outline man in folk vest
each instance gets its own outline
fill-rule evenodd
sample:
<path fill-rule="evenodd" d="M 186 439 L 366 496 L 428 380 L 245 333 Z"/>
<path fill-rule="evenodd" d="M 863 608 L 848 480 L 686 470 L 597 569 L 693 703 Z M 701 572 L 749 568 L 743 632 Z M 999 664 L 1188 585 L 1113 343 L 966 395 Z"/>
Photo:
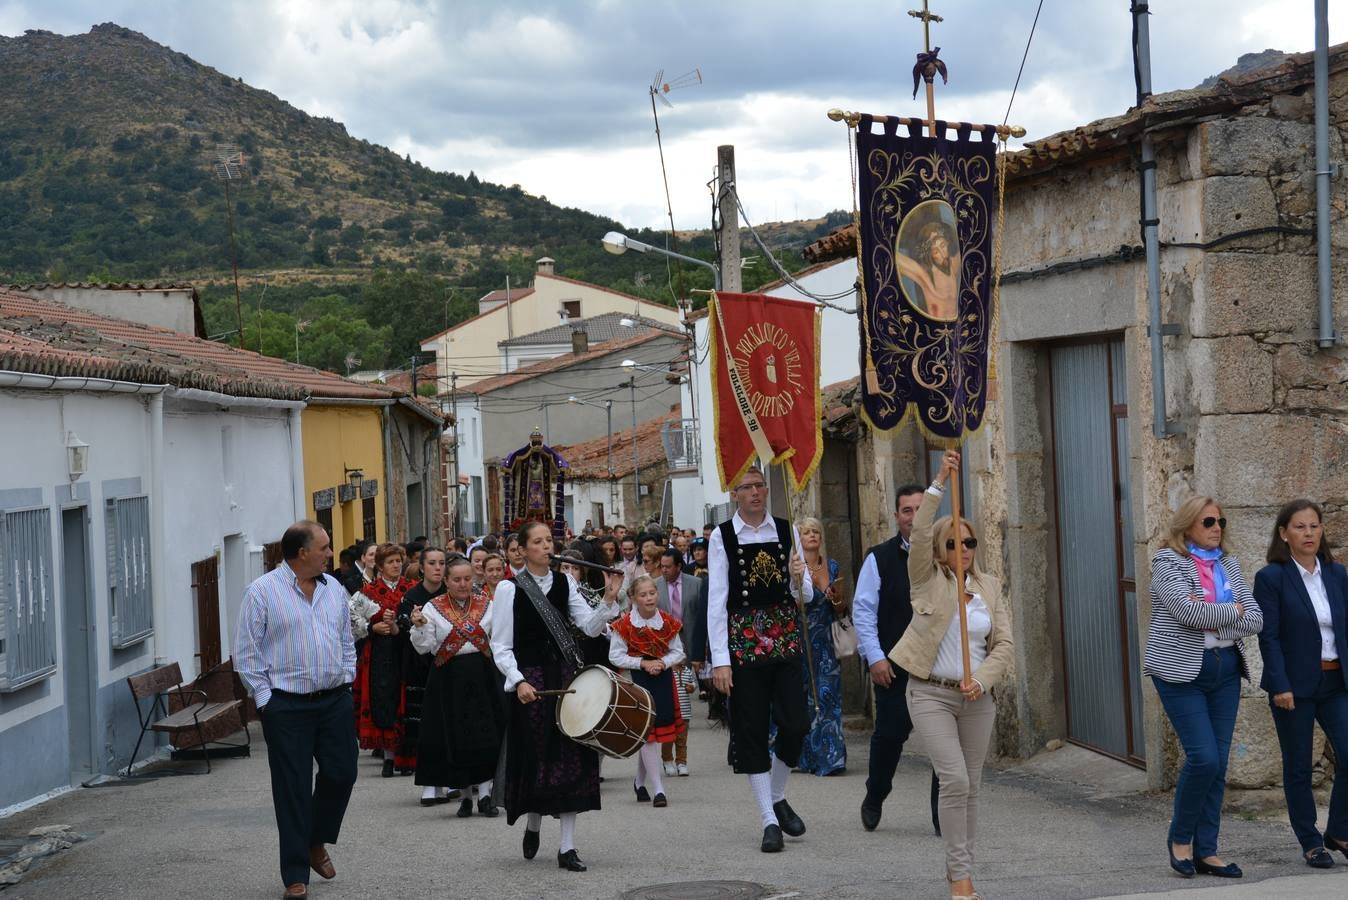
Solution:
<path fill-rule="evenodd" d="M 864 829 L 872 832 L 879 824 L 883 803 L 891 791 L 893 777 L 905 743 L 912 730 L 905 697 L 908 673 L 892 664 L 887 656 L 912 620 L 912 611 L 908 570 L 909 542 L 914 517 L 926 488 L 912 483 L 898 488 L 896 499 L 897 536 L 868 550 L 859 575 L 853 601 L 853 618 L 860 654 L 867 665 L 874 688 L 874 728 L 870 749 L 869 772 L 860 813 Z M 932 822 L 937 835 L 941 834 L 937 814 L 938 782 L 933 772 L 931 783 Z"/>
<path fill-rule="evenodd" d="M 764 829 L 761 845 L 763 853 L 783 850 L 783 834 L 803 836 L 806 826 L 785 799 L 787 777 L 798 761 L 803 741 L 810 727 L 801 664 L 804 637 L 797 600 L 806 568 L 793 549 L 797 542 L 791 523 L 767 513 L 768 485 L 761 469 L 751 466 L 732 491 L 738 512 L 712 532 L 708 550 L 709 573 L 707 619 L 714 687 L 729 698 L 732 765 L 736 773 L 747 774 Z M 770 724 L 778 726 L 773 750 L 769 750 Z"/>

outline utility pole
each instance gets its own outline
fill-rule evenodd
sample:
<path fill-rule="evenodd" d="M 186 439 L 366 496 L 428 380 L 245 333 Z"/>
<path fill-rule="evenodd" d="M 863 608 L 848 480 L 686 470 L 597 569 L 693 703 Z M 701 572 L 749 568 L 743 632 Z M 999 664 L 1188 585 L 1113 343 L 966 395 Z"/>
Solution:
<path fill-rule="evenodd" d="M 733 145 L 720 145 L 717 151 L 718 161 L 717 165 L 718 183 L 717 201 L 719 217 L 718 243 L 719 247 L 719 265 L 723 290 L 733 293 L 742 292 L 740 232 L 738 225 L 739 217 L 736 193 L 734 150 Z"/>
<path fill-rule="evenodd" d="M 451 389 L 450 394 L 451 411 L 454 421 L 454 427 L 452 479 L 448 489 L 454 491 L 455 502 L 454 507 L 454 533 L 456 537 L 462 535 L 462 504 L 460 503 L 458 478 L 460 470 L 459 462 L 460 430 L 460 424 L 457 411 L 457 397 L 456 392 L 457 372 L 450 372 Z"/>

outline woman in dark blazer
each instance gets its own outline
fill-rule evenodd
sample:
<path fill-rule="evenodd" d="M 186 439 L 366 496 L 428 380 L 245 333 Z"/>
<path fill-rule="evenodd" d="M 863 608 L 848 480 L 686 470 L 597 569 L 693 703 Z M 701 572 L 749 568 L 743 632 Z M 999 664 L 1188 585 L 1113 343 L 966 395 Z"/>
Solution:
<path fill-rule="evenodd" d="M 1256 575 L 1254 595 L 1265 617 L 1259 643 L 1264 665 L 1261 687 L 1267 691 L 1282 753 L 1283 781 L 1289 819 L 1308 866 L 1331 869 L 1335 862 L 1326 847 L 1348 855 L 1348 777 L 1335 777 L 1325 835 L 1316 827 L 1317 809 L 1312 790 L 1312 753 L 1314 724 L 1318 721 L 1332 745 L 1336 760 L 1348 760 L 1348 684 L 1343 663 L 1348 657 L 1348 572 L 1334 561 L 1324 534 L 1321 507 L 1308 499 L 1299 499 L 1286 504 L 1278 514 L 1267 556 L 1268 565 Z"/>
<path fill-rule="evenodd" d="M 1151 609 L 1142 673 L 1151 676 L 1163 707 L 1183 747 L 1186 759 L 1176 785 L 1172 818 L 1167 842 L 1172 870 L 1187 878 L 1197 873 L 1238 879 L 1243 873 L 1237 864 L 1225 862 L 1216 854 L 1228 756 L 1238 710 L 1241 678 L 1250 678 L 1242 639 L 1261 631 L 1263 618 L 1238 564 L 1225 545 L 1226 520 L 1216 502 L 1210 497 L 1191 497 L 1174 514 L 1164 545 L 1152 558 L 1150 586 Z"/>

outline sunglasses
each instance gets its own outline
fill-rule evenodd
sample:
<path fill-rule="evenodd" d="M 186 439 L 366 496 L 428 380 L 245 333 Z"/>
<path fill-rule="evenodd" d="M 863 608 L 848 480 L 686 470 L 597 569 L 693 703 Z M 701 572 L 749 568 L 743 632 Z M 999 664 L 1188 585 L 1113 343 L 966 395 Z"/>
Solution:
<path fill-rule="evenodd" d="M 964 548 L 972 550 L 977 548 L 978 542 L 976 538 L 971 537 L 965 538 L 961 541 Z M 956 545 L 954 539 L 948 539 L 945 543 L 946 551 L 954 550 Z"/>
<path fill-rule="evenodd" d="M 1202 519 L 1200 523 L 1203 528 L 1211 528 L 1217 524 L 1220 528 L 1225 529 L 1227 525 L 1227 519 L 1224 517 L 1213 517 L 1209 516 Z"/>

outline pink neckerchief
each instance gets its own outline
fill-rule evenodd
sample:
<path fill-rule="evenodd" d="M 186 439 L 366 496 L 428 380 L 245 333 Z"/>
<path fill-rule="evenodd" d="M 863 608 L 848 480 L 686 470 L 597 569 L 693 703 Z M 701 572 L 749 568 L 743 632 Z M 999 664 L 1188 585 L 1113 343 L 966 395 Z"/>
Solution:
<path fill-rule="evenodd" d="M 1202 559 L 1196 557 L 1191 557 L 1196 567 L 1202 591 L 1202 602 L 1215 603 L 1216 591 L 1215 578 L 1213 569 L 1215 561 Z"/>

